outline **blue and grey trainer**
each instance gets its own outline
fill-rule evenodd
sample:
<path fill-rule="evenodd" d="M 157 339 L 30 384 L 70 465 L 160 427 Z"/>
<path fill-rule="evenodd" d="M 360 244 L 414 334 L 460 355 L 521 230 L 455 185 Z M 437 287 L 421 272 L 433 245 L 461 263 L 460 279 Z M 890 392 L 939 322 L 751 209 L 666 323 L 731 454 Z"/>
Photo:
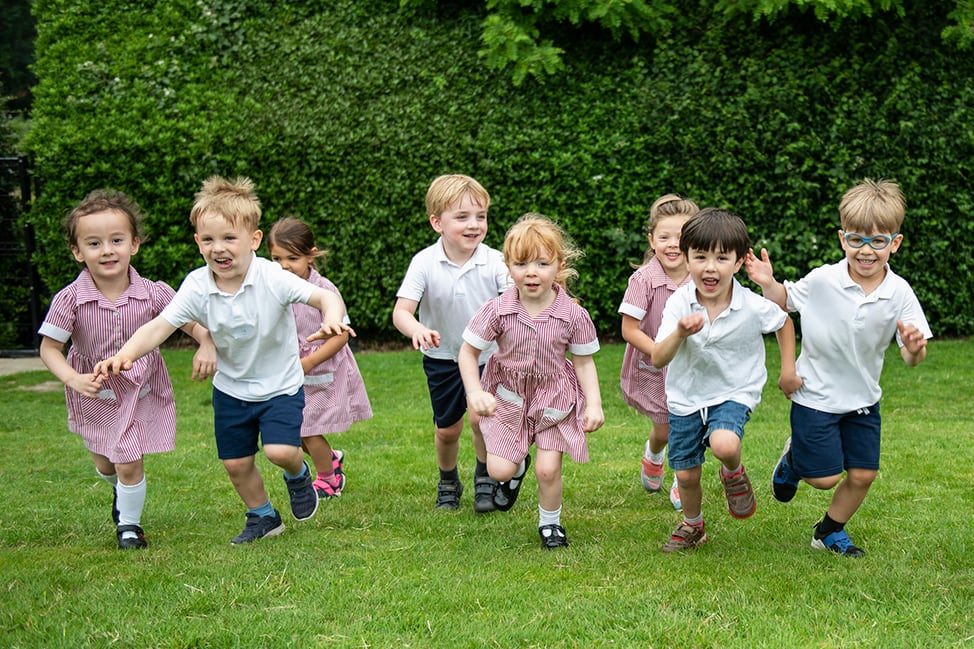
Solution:
<path fill-rule="evenodd" d="M 273 516 L 260 516 L 254 513 L 247 512 L 247 518 L 245 527 L 241 533 L 236 536 L 231 540 L 231 544 L 238 545 L 250 543 L 262 538 L 279 535 L 284 531 L 285 527 L 278 511 L 274 510 Z"/>
<path fill-rule="evenodd" d="M 304 473 L 298 478 L 289 478 L 284 474 L 284 479 L 289 495 L 292 514 L 296 520 L 303 521 L 311 518 L 316 513 L 319 502 L 319 498 L 313 484 L 314 479 L 306 464 L 304 464 Z"/>
<path fill-rule="evenodd" d="M 773 471 L 771 485 L 774 498 L 781 502 L 788 502 L 794 498 L 800 481 L 800 477 L 793 469 L 791 463 L 791 437 L 786 440 L 782 453 Z"/>
<path fill-rule="evenodd" d="M 813 538 L 811 544 L 812 548 L 820 550 L 827 550 L 846 557 L 859 558 L 865 556 L 865 551 L 854 545 L 845 530 L 843 529 L 832 533 L 820 539 L 817 534 L 813 534 Z"/>

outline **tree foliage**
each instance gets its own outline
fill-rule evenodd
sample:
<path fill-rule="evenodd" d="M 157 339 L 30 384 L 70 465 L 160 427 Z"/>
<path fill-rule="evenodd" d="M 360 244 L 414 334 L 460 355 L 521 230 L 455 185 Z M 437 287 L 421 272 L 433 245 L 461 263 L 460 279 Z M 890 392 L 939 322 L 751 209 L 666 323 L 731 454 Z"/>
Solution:
<path fill-rule="evenodd" d="M 672 29 L 675 17 L 682 12 L 682 3 L 671 0 L 485 0 L 486 14 L 482 23 L 482 55 L 489 66 L 498 69 L 511 68 L 514 83 L 520 85 L 529 75 L 539 79 L 564 69 L 563 55 L 566 51 L 549 35 L 557 32 L 560 25 L 582 26 L 591 25 L 606 31 L 616 40 L 628 37 L 634 40 L 663 38 Z M 771 25 L 791 12 L 811 12 L 817 20 L 838 27 L 844 21 L 890 13 L 902 18 L 907 10 L 907 0 L 714 0 L 702 3 L 704 9 L 727 16 L 745 16 Z M 956 4 L 942 30 L 943 39 L 967 50 L 974 42 L 974 0 L 956 0 Z M 436 0 L 400 0 L 404 9 L 429 9 L 437 5 Z"/>

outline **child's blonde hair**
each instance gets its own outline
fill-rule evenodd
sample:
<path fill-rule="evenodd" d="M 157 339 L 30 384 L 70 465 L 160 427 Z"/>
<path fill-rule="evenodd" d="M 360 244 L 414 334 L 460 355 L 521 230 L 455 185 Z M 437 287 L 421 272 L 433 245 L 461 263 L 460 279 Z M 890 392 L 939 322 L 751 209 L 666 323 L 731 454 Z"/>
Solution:
<path fill-rule="evenodd" d="M 68 213 L 63 222 L 66 237 L 70 247 L 77 247 L 77 225 L 81 217 L 104 211 L 115 211 L 124 214 L 128 219 L 133 239 L 143 240 L 142 223 L 142 213 L 138 204 L 123 192 L 107 189 L 98 189 L 91 192 L 76 206 Z"/>
<path fill-rule="evenodd" d="M 439 216 L 465 194 L 469 193 L 474 200 L 482 206 L 485 210 L 489 208 L 490 200 L 489 194 L 481 184 L 471 177 L 459 174 L 442 175 L 433 180 L 428 189 L 425 202 L 427 215 L 434 216 Z"/>
<path fill-rule="evenodd" d="M 228 179 L 218 176 L 212 176 L 206 180 L 195 196 L 195 200 L 190 213 L 190 220 L 195 229 L 203 215 L 214 214 L 221 216 L 234 226 L 242 225 L 252 231 L 258 230 L 261 213 L 261 203 L 255 192 L 255 186 L 252 180 L 246 177 L 239 177 Z"/>
<path fill-rule="evenodd" d="M 876 180 L 866 178 L 845 193 L 839 205 L 839 212 L 842 230 L 867 234 L 873 231 L 892 233 L 898 233 L 905 215 L 906 201 L 897 182 L 882 179 Z"/>
<path fill-rule="evenodd" d="M 297 255 L 314 257 L 316 267 L 318 261 L 323 261 L 327 252 L 316 247 L 313 233 L 307 224 L 293 217 L 284 217 L 273 224 L 268 234 L 268 240 L 269 246 L 279 246 Z"/>
<path fill-rule="evenodd" d="M 583 253 L 574 246 L 561 227 L 546 216 L 536 213 L 526 213 L 507 231 L 502 249 L 505 262 L 508 266 L 521 262 L 542 258 L 548 258 L 557 263 L 559 268 L 555 281 L 567 291 L 568 282 L 578 278 L 578 272 L 571 266 Z"/>
<path fill-rule="evenodd" d="M 659 197 L 651 206 L 648 219 L 645 226 L 645 233 L 647 238 L 653 234 L 660 221 L 666 218 L 680 216 L 693 217 L 700 209 L 694 201 L 674 193 Z M 651 261 L 655 253 L 651 246 L 647 246 L 641 264 L 631 264 L 635 269 L 647 264 Z"/>

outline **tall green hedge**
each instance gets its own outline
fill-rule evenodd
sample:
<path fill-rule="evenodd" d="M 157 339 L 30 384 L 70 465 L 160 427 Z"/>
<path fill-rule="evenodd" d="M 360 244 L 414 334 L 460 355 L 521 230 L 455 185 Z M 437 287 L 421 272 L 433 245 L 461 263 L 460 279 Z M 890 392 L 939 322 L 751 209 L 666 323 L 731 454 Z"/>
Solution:
<path fill-rule="evenodd" d="M 557 217 L 586 252 L 575 289 L 605 335 L 618 332 L 617 308 L 633 261 L 642 257 L 645 213 L 656 196 L 673 190 L 741 213 L 758 245 L 769 247 L 779 277 L 796 278 L 819 264 L 839 259 L 837 207 L 842 192 L 864 176 L 896 178 L 909 200 L 904 244 L 892 265 L 913 284 L 938 335 L 974 333 L 974 189 L 969 177 L 974 151 L 974 60 L 943 45 L 939 32 L 952 2 L 914 2 L 902 17 L 880 16 L 832 28 L 796 11 L 770 25 L 742 18 L 714 18 L 706 3 L 687 3 L 674 31 L 658 42 L 620 43 L 594 28 L 571 32 L 564 73 L 514 88 L 507 74 L 488 71 L 477 55 L 481 16 L 460 1 L 430 14 L 401 14 L 397 2 L 339 0 L 299 4 L 237 0 L 178 0 L 144 7 L 142 3 L 38 0 L 37 86 L 31 144 L 44 185 L 33 214 L 41 244 L 37 262 L 52 291 L 70 280 L 77 271 L 64 246 L 58 223 L 65 210 L 92 188 L 108 185 L 131 193 L 147 211 L 149 239 L 135 260 L 142 274 L 176 283 L 199 262 L 187 218 L 194 191 L 210 173 L 251 175 L 264 202 L 267 223 L 287 214 L 307 219 L 330 254 L 325 272 L 343 291 L 359 334 L 369 339 L 398 339 L 389 319 L 396 290 L 412 254 L 435 239 L 422 210 L 426 185 L 440 173 L 461 172 L 476 176 L 493 195 L 488 243 L 499 247 L 506 227 L 527 210 Z"/>

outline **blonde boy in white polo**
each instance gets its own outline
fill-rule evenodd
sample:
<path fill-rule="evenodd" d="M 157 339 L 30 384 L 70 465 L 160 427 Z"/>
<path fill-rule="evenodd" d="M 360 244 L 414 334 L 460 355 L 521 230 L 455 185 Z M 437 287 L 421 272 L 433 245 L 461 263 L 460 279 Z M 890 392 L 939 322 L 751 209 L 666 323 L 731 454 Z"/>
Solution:
<path fill-rule="evenodd" d="M 435 448 L 440 477 L 435 507 L 455 510 L 459 508 L 463 487 L 457 468 L 460 436 L 463 430 L 466 398 L 457 362 L 463 332 L 470 320 L 486 302 L 504 292 L 510 282 L 502 253 L 483 244 L 488 225 L 486 218 L 491 197 L 475 179 L 463 175 L 445 175 L 435 179 L 427 189 L 426 208 L 430 225 L 441 236 L 437 241 L 414 256 L 398 291 L 392 318 L 397 329 L 411 340 L 413 347 L 423 352 L 423 365 L 430 393 L 435 431 Z M 493 511 L 496 482 L 487 475 L 486 450 L 476 413 L 468 412 L 476 457 L 474 509 L 478 514 Z M 491 346 L 480 355 L 481 368 L 497 346 Z M 418 306 L 419 318 L 414 317 Z"/>

